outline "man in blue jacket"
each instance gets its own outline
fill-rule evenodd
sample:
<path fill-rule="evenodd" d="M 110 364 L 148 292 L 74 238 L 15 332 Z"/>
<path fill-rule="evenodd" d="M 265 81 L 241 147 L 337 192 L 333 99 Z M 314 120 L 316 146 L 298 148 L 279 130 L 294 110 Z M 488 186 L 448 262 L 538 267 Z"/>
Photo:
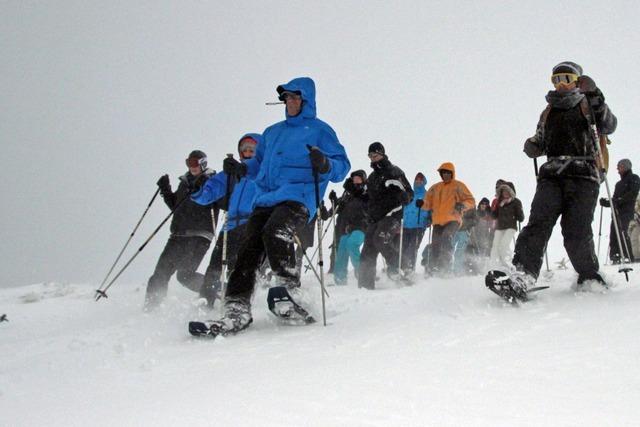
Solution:
<path fill-rule="evenodd" d="M 426 228 L 430 226 L 431 222 L 431 211 L 426 211 L 421 209 L 422 204 L 426 189 L 427 180 L 422 172 L 418 172 L 415 177 L 413 186 L 414 196 L 411 202 L 404 207 L 403 226 L 403 252 L 402 256 L 410 260 L 409 264 L 411 271 L 415 271 L 417 252 L 423 238 Z"/>
<path fill-rule="evenodd" d="M 280 286 L 293 287 L 298 285 L 299 274 L 295 267 L 294 233 L 296 229 L 308 222 L 316 210 L 316 189 L 314 175 L 318 178 L 319 199 L 323 198 L 328 182 L 341 182 L 350 170 L 350 164 L 345 151 L 332 128 L 316 117 L 315 88 L 313 80 L 307 77 L 300 77 L 277 87 L 278 98 L 285 103 L 286 119 L 267 128 L 263 133 L 263 140 L 257 145 L 256 156 L 242 163 L 228 157 L 224 162 L 224 173 L 240 176 L 246 175 L 255 180 L 256 190 L 253 212 L 247 224 L 245 239 L 239 250 L 237 262 L 229 280 L 225 297 L 225 313 L 222 319 L 209 323 L 207 333 L 213 335 L 234 333 L 247 327 L 252 321 L 250 302 L 256 279 L 256 271 L 265 255 Z"/>
<path fill-rule="evenodd" d="M 211 176 L 199 190 L 191 196 L 192 200 L 198 204 L 206 206 L 218 201 L 222 201 L 227 212 L 226 220 L 227 240 L 226 258 L 228 271 L 232 270 L 236 262 L 238 251 L 244 237 L 247 223 L 252 211 L 256 188 L 254 180 L 246 176 L 237 180 L 235 176 L 222 172 L 216 175 Z M 218 239 L 212 252 L 210 262 L 205 274 L 203 284 L 200 290 L 200 297 L 207 299 L 207 306 L 212 308 L 217 295 L 221 288 L 221 280 L 227 280 L 221 278 L 224 232 L 218 234 Z M 243 136 L 238 143 L 238 151 L 241 162 L 245 162 L 254 157 L 257 145 L 263 136 L 254 133 L 250 133 Z M 228 190 L 230 194 L 230 199 L 225 201 Z"/>

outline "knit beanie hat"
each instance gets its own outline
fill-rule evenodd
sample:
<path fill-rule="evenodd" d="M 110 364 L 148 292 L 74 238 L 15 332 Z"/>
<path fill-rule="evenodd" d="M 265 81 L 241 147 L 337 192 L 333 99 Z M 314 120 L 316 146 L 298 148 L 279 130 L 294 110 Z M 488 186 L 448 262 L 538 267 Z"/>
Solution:
<path fill-rule="evenodd" d="M 384 155 L 385 153 L 385 149 L 381 142 L 374 142 L 369 146 L 368 151 L 369 154 L 374 153 L 376 153 Z"/>
<path fill-rule="evenodd" d="M 628 159 L 623 159 L 618 162 L 618 166 L 622 166 L 626 172 L 632 169 L 632 164 L 630 160 Z"/>
<path fill-rule="evenodd" d="M 569 61 L 564 61 L 553 67 L 552 74 L 567 73 L 575 74 L 581 76 L 583 71 L 581 66 L 573 62 Z"/>

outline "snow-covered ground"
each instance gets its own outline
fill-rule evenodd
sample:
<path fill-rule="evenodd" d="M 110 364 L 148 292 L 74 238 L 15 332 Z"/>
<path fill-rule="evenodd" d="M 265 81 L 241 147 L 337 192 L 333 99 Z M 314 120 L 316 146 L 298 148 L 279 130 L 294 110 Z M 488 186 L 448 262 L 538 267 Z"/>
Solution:
<path fill-rule="evenodd" d="M 610 266 L 603 269 L 614 286 L 607 292 L 573 292 L 574 271 L 555 271 L 550 289 L 539 293 L 537 299 L 517 308 L 506 304 L 485 289 L 481 277 L 419 280 L 413 287 L 399 288 L 384 282 L 377 291 L 358 290 L 353 282 L 347 287 L 329 287 L 327 328 L 320 323 L 300 327 L 279 325 L 267 311 L 265 289 L 258 290 L 254 302 L 254 324 L 238 336 L 211 340 L 195 339 L 187 334 L 187 321 L 212 316 L 193 305 L 193 295 L 172 282 L 167 303 L 153 314 L 142 313 L 143 287 L 117 283 L 107 300 L 93 301 L 95 284 L 43 284 L 0 290 L 0 314 L 6 313 L 9 321 L 0 323 L 0 425 L 160 425 L 283 426 L 536 425 L 640 425 L 640 309 L 640 282 L 635 271 L 629 284 Z M 305 297 L 316 317 L 321 320 L 319 287 L 310 276 L 305 278 Z"/>

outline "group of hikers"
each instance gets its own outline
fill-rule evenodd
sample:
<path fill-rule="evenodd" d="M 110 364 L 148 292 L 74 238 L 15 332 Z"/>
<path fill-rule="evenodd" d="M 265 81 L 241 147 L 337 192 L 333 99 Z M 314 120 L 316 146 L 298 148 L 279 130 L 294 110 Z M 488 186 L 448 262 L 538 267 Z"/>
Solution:
<path fill-rule="evenodd" d="M 429 277 L 484 273 L 489 268 L 507 270 L 515 293 L 522 294 L 537 281 L 548 239 L 559 216 L 565 248 L 578 276 L 578 285 L 592 280 L 605 285 L 594 249 L 592 223 L 603 176 L 603 140 L 616 129 L 617 120 L 606 104 L 602 92 L 576 63 L 565 61 L 553 67 L 551 80 L 555 88 L 546 97 L 548 104 L 539 119 L 535 135 L 525 141 L 524 151 L 531 159 L 546 155 L 548 159 L 537 172 L 537 185 L 527 223 L 515 237 L 526 216 L 512 181 L 498 180 L 492 201 L 485 197 L 477 201 L 464 183 L 457 179 L 454 163 L 444 162 L 437 169 L 441 180 L 427 189 L 426 176 L 419 171 L 411 184 L 401 169 L 392 163 L 382 143 L 373 141 L 367 152 L 372 171 L 352 170 L 345 150 L 331 127 L 316 117 L 315 84 L 309 77 L 296 78 L 275 88 L 279 99 L 285 106 L 285 120 L 268 127 L 262 134 L 246 133 L 237 143 L 238 157 L 227 155 L 218 174 L 209 168 L 206 153 L 195 149 L 186 160 L 188 171 L 173 192 L 167 174 L 157 181 L 164 200 L 173 213 L 170 236 L 146 289 L 145 309 L 154 309 L 165 297 L 170 277 L 177 272 L 177 280 L 203 297 L 211 308 L 218 299 L 224 300 L 224 316 L 210 325 L 213 334 L 235 333 L 252 323 L 251 300 L 257 278 L 267 267 L 274 285 L 295 293 L 299 287 L 302 264 L 312 264 L 305 250 L 313 245 L 317 220 L 334 226 L 330 271 L 335 285 L 347 285 L 349 260 L 360 288 L 375 289 L 378 254 L 383 256 L 386 274 L 390 279 L 409 283 L 418 263 L 418 250 L 428 229 L 429 240 L 419 260 Z M 617 163 L 621 178 L 611 199 L 603 198 L 599 204 L 613 208 L 610 255 L 613 262 L 633 261 L 633 251 L 640 255 L 640 201 L 636 201 L 640 180 L 632 171 L 630 160 L 624 159 Z M 196 271 L 215 236 L 217 223 L 224 220 L 204 276 Z M 342 195 L 330 191 L 327 204 L 323 200 L 329 182 L 342 183 Z M 513 259 L 509 259 L 513 240 L 516 244 Z M 617 240 L 618 233 L 624 235 L 622 246 Z"/>

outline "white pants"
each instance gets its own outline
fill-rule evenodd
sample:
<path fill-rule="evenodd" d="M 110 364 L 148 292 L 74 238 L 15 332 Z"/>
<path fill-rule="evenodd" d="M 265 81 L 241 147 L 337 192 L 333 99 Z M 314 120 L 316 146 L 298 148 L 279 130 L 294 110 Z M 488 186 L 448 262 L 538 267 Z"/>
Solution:
<path fill-rule="evenodd" d="M 503 230 L 495 230 L 493 242 L 490 257 L 490 262 L 491 268 L 495 268 L 504 267 L 510 265 L 511 251 L 511 243 L 516 231 L 515 229 L 505 229 Z"/>

